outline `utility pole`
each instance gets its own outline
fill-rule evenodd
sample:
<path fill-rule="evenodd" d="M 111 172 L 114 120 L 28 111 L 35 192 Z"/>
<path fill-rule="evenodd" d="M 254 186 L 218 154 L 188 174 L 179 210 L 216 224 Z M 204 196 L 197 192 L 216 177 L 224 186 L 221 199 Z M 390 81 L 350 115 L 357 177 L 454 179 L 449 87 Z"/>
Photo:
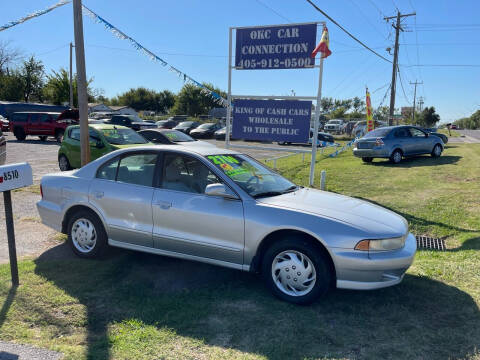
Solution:
<path fill-rule="evenodd" d="M 69 105 L 72 110 L 73 106 L 73 79 L 72 81 L 73 74 L 72 57 L 72 53 L 73 45 L 71 41 L 70 43 L 70 63 L 69 84 L 70 98 Z"/>
<path fill-rule="evenodd" d="M 424 99 L 423 97 L 419 97 L 419 111 L 421 112 L 423 109 Z"/>
<path fill-rule="evenodd" d="M 416 89 L 418 84 L 423 84 L 423 80 L 422 82 L 417 82 L 417 79 L 414 83 L 410 82 L 410 84 L 415 86 L 414 91 L 413 108 L 413 115 L 412 124 L 415 125 L 415 120 L 416 102 Z"/>
<path fill-rule="evenodd" d="M 77 80 L 77 87 L 78 103 L 80 126 L 81 167 L 90 162 L 89 132 L 88 125 L 88 106 L 86 72 L 85 62 L 84 43 L 83 29 L 82 6 L 81 0 L 73 0 L 73 12 L 74 22 L 75 44 L 76 64 Z"/>
<path fill-rule="evenodd" d="M 390 17 L 383 17 L 387 22 L 392 19 L 396 19 L 396 24 L 392 26 L 396 31 L 394 54 L 392 74 L 391 89 L 390 105 L 389 114 L 389 126 L 393 125 L 394 110 L 395 104 L 396 82 L 396 75 L 398 67 L 398 61 L 399 39 L 399 35 L 400 31 L 404 31 L 401 26 L 401 19 L 404 17 L 413 16 L 417 13 L 404 14 L 402 15 L 397 9 L 397 15 Z"/>

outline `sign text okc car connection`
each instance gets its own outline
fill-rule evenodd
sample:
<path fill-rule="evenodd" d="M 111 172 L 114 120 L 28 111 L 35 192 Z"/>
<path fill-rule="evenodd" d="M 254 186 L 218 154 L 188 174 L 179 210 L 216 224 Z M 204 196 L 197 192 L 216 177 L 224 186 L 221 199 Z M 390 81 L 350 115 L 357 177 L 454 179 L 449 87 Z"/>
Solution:
<path fill-rule="evenodd" d="M 236 36 L 236 46 L 235 67 L 238 69 L 276 69 L 313 67 L 315 61 L 309 57 L 315 46 L 316 40 L 316 24 L 300 24 L 298 25 L 290 25 L 255 28 L 237 29 Z"/>
<path fill-rule="evenodd" d="M 255 140 L 266 140 L 296 142 L 308 142 L 308 134 L 311 111 L 311 101 L 293 101 L 257 100 L 241 100 L 239 99 L 235 101 L 233 113 L 234 120 L 233 125 L 233 134 L 234 138 L 243 138 Z"/>

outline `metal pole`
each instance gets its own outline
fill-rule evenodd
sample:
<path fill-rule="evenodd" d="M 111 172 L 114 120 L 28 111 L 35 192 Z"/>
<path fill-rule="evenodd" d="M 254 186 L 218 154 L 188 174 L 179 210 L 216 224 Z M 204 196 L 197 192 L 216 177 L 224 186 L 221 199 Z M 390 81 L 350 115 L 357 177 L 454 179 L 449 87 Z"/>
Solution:
<path fill-rule="evenodd" d="M 7 233 L 9 253 L 9 256 L 11 272 L 12 283 L 15 287 L 19 285 L 19 281 L 16 250 L 15 242 L 14 227 L 12 207 L 11 196 L 11 190 L 3 192 L 6 222 Z"/>
<path fill-rule="evenodd" d="M 396 81 L 397 66 L 398 56 L 399 41 L 400 21 L 400 13 L 401 12 L 397 11 L 396 24 L 395 28 L 396 30 L 396 34 L 394 52 L 394 56 L 392 73 L 391 90 L 390 104 L 389 115 L 389 126 L 393 126 L 394 109 L 395 103 Z"/>
<path fill-rule="evenodd" d="M 322 56 L 320 60 L 319 73 L 319 80 L 317 96 L 315 111 L 314 120 L 314 129 L 312 139 L 312 151 L 310 173 L 309 186 L 313 186 L 314 180 L 314 175 L 316 158 L 317 148 L 318 131 L 319 125 L 320 108 L 322 87 L 323 67 L 323 60 Z"/>
<path fill-rule="evenodd" d="M 416 99 L 416 92 L 417 82 L 415 82 L 414 94 L 413 105 L 413 112 L 412 125 L 415 125 L 415 115 Z"/>
<path fill-rule="evenodd" d="M 71 41 L 70 43 L 70 69 L 69 78 L 70 76 L 69 83 L 70 99 L 69 104 L 70 108 L 73 108 L 73 74 L 72 57 L 72 53 L 73 45 Z"/>
<path fill-rule="evenodd" d="M 82 9 L 82 4 L 81 0 L 73 0 L 73 11 L 74 23 L 76 64 L 78 104 L 80 125 L 80 136 L 81 158 L 81 165 L 83 166 L 90 162 L 89 131 L 88 126 L 88 105 L 87 86 L 85 60 L 83 28 Z"/>
<path fill-rule="evenodd" d="M 228 101 L 227 109 L 226 124 L 226 128 L 225 147 L 229 149 L 230 139 L 230 135 L 231 127 L 230 129 L 231 119 L 231 99 L 232 101 L 231 94 L 231 88 L 232 66 L 232 28 L 229 28 L 229 49 L 228 72 L 228 86 L 227 103 Z"/>

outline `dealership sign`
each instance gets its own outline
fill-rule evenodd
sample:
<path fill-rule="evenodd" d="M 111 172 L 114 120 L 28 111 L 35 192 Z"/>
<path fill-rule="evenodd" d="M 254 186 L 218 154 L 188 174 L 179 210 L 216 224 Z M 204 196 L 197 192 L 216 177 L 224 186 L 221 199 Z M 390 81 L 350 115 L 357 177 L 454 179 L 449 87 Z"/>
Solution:
<path fill-rule="evenodd" d="M 236 70 L 288 69 L 291 68 L 312 68 L 314 65 L 314 59 L 310 56 L 316 45 L 317 23 L 311 23 L 309 24 L 283 25 L 253 28 L 236 28 L 236 43 L 235 66 Z"/>
<path fill-rule="evenodd" d="M 251 140 L 262 140 L 299 143 L 307 143 L 309 139 L 310 122 L 312 101 L 283 100 L 255 100 L 237 99 L 234 104 L 233 111 L 233 128 L 232 137 L 235 138 Z"/>

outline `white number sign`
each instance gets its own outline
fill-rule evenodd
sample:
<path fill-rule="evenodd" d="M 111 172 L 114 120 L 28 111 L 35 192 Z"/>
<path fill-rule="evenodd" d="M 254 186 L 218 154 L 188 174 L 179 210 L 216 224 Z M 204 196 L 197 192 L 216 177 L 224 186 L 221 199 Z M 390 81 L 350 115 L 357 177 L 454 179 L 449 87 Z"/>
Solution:
<path fill-rule="evenodd" d="M 31 166 L 27 163 L 18 163 L 16 164 L 12 164 L 0 166 L 0 192 L 2 192 L 18 188 L 26 187 L 33 184 L 33 178 Z"/>

